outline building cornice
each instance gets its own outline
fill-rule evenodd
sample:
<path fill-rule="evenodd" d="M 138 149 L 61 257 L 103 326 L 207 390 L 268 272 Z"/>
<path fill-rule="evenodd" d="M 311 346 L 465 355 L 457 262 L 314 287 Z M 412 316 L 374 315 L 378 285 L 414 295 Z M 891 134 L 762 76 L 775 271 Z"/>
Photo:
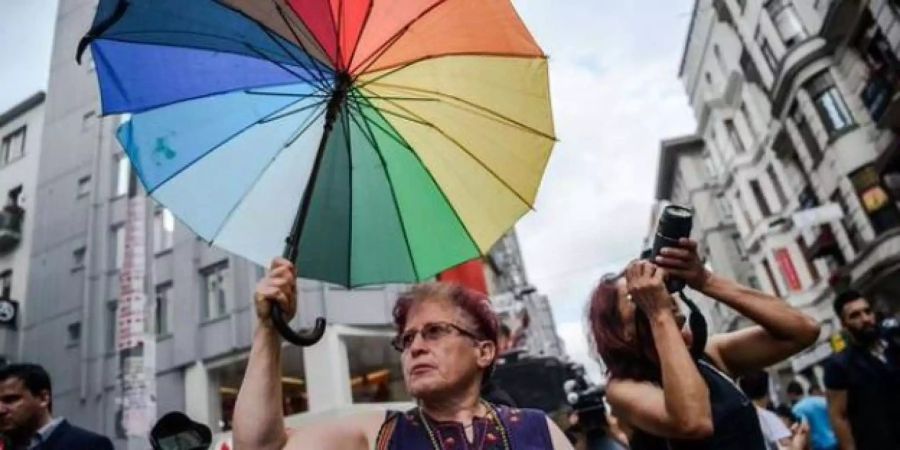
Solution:
<path fill-rule="evenodd" d="M 11 108 L 0 115 L 0 127 L 2 127 L 13 120 L 26 112 L 43 103 L 45 99 L 45 92 L 39 91 Z"/>

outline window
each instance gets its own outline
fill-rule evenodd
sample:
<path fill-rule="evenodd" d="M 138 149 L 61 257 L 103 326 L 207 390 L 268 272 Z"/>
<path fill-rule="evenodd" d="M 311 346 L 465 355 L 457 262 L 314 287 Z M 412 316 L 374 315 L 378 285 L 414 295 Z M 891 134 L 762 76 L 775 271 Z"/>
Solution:
<path fill-rule="evenodd" d="M 759 205 L 760 211 L 763 217 L 769 217 L 772 213 L 771 209 L 766 201 L 765 197 L 762 191 L 760 184 L 758 180 L 751 180 L 750 185 L 752 192 L 757 203 Z"/>
<path fill-rule="evenodd" d="M 114 193 L 114 197 L 122 196 L 127 194 L 130 197 L 134 197 L 137 193 L 137 178 L 131 167 L 129 160 L 125 154 L 119 154 L 116 158 L 116 181 Z"/>
<path fill-rule="evenodd" d="M 113 242 L 113 251 L 111 255 L 112 260 L 111 267 L 117 270 L 122 268 L 125 255 L 125 228 L 122 224 L 113 228 Z"/>
<path fill-rule="evenodd" d="M 73 251 L 73 270 L 83 269 L 85 263 L 86 247 L 81 246 Z"/>
<path fill-rule="evenodd" d="M 67 326 L 67 346 L 74 346 L 80 344 L 81 334 L 81 322 L 73 322 Z"/>
<path fill-rule="evenodd" d="M 730 141 L 737 154 L 742 154 L 746 152 L 746 148 L 738 133 L 733 120 L 731 119 L 726 119 L 724 122 L 725 127 Z"/>
<path fill-rule="evenodd" d="M 777 59 L 767 39 L 763 36 L 759 27 L 757 27 L 755 34 L 755 41 L 758 45 L 770 70 L 774 73 L 777 66 Z"/>
<path fill-rule="evenodd" d="M 205 269 L 201 271 L 202 283 L 202 291 L 201 299 L 203 303 L 203 320 L 209 320 L 214 319 L 222 316 L 226 314 L 227 308 L 226 288 L 225 284 L 228 277 L 228 261 L 223 262 Z"/>
<path fill-rule="evenodd" d="M 170 315 L 172 283 L 165 283 L 156 286 L 155 325 L 155 331 L 157 336 L 164 336 L 171 333 Z"/>
<path fill-rule="evenodd" d="M 807 37 L 806 31 L 791 1 L 789 0 L 769 0 L 765 6 L 782 40 L 788 48 L 792 47 Z"/>
<path fill-rule="evenodd" d="M 90 193 L 91 185 L 90 187 L 91 175 L 86 175 L 86 176 L 79 178 L 77 186 L 77 197 L 82 197 Z"/>
<path fill-rule="evenodd" d="M 713 84 L 712 78 L 710 72 L 705 72 L 704 76 L 707 84 L 710 86 L 714 85 Z"/>
<path fill-rule="evenodd" d="M 741 213 L 740 216 L 746 226 L 748 233 L 752 227 L 752 222 L 749 215 L 746 205 L 742 200 L 741 190 L 736 188 L 735 201 L 737 206 Z"/>
<path fill-rule="evenodd" d="M 845 130 L 855 125 L 852 116 L 830 74 L 826 70 L 808 82 L 806 88 L 813 100 L 820 118 L 830 137 L 833 137 L 840 132 Z"/>
<path fill-rule="evenodd" d="M 738 233 L 731 233 L 731 239 L 734 246 L 737 254 L 743 258 L 747 256 L 740 236 Z"/>
<path fill-rule="evenodd" d="M 774 165 L 770 163 L 767 168 L 766 172 L 772 182 L 774 189 L 779 200 L 779 204 L 783 207 L 786 207 L 788 202 L 787 196 L 779 179 L 775 170 Z"/>
<path fill-rule="evenodd" d="M 794 121 L 812 163 L 813 168 L 817 167 L 823 158 L 823 153 L 813 132 L 807 119 L 799 107 L 799 104 L 795 103 L 791 110 L 790 115 Z"/>
<path fill-rule="evenodd" d="M 3 166 L 23 157 L 25 153 L 25 147 L 26 127 L 22 126 L 4 137 L 0 143 L 0 166 Z"/>
<path fill-rule="evenodd" d="M 154 228 L 153 243 L 155 253 L 159 253 L 173 248 L 174 228 L 174 218 L 172 214 L 168 209 L 160 208 L 155 211 L 153 224 Z"/>
<path fill-rule="evenodd" d="M 127 157 L 123 154 L 118 154 L 116 162 L 116 180 L 114 196 L 122 196 L 128 193 L 129 189 L 129 181 L 131 174 L 131 168 Z"/>
<path fill-rule="evenodd" d="M 8 299 L 11 297 L 12 277 L 12 270 L 6 270 L 0 273 L 0 298 L 4 299 Z"/>
<path fill-rule="evenodd" d="M 716 195 L 716 204 L 722 217 L 726 221 L 730 221 L 733 217 L 733 212 L 730 203 L 725 199 L 724 194 L 720 193 Z"/>
<path fill-rule="evenodd" d="M 111 352 L 115 351 L 116 345 L 117 323 L 117 312 L 118 300 L 111 300 L 106 303 L 106 315 L 105 346 L 107 352 Z"/>

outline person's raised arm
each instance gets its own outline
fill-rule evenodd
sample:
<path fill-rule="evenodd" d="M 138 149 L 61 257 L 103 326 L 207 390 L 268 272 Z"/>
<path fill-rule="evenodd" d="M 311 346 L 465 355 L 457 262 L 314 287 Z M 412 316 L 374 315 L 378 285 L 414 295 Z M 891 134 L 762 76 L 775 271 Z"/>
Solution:
<path fill-rule="evenodd" d="M 728 306 L 758 325 L 733 332 L 714 336 L 709 341 L 707 352 L 721 367 L 735 377 L 751 371 L 762 369 L 785 359 L 814 344 L 819 335 L 820 327 L 814 319 L 792 307 L 784 300 L 711 273 L 705 269 L 697 253 L 697 242 L 687 239 L 682 239 L 680 248 L 664 248 L 656 261 L 670 274 L 683 279 L 694 289 Z"/>
<path fill-rule="evenodd" d="M 615 380 L 610 382 L 607 393 L 609 401 L 617 415 L 638 428 L 661 437 L 680 439 L 700 439 L 713 435 L 713 426 L 709 391 L 688 350 L 674 316 L 672 303 L 664 283 L 664 271 L 652 264 L 642 261 L 631 264 L 626 271 L 629 294 L 649 319 L 662 377 L 662 388 L 649 382 L 629 380 Z"/>
<path fill-rule="evenodd" d="M 296 311 L 296 281 L 293 265 L 285 259 L 277 258 L 272 262 L 269 272 L 257 285 L 254 300 L 258 320 L 253 339 L 251 351 L 245 375 L 236 402 L 233 420 L 233 437 L 235 448 L 261 450 L 283 450 L 287 441 L 282 406 L 281 361 L 281 340 L 271 321 L 271 309 L 273 303 L 277 303 L 282 309 L 289 321 Z"/>

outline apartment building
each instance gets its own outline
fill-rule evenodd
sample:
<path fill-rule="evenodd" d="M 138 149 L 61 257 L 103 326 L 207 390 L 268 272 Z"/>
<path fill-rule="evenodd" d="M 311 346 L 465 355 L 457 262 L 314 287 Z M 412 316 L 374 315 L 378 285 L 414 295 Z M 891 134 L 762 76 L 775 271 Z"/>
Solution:
<path fill-rule="evenodd" d="M 695 6 L 679 72 L 697 121 L 696 135 L 703 139 L 703 176 L 730 207 L 740 246 L 754 274 L 745 280 L 781 297 L 817 318 L 824 328 L 819 344 L 781 368 L 813 377 L 815 365 L 830 354 L 830 338 L 840 328 L 830 309 L 836 291 L 852 287 L 862 291 L 883 311 L 896 311 L 900 305 L 900 218 L 897 193 L 898 163 L 896 137 L 892 127 L 896 73 L 891 65 L 896 61 L 898 34 L 896 7 L 885 1 L 698 0 Z"/>

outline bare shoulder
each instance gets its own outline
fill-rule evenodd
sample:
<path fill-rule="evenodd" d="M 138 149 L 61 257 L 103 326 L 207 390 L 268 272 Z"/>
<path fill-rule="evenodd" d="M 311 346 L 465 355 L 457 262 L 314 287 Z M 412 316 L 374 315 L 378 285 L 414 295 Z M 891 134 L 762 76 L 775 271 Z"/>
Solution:
<path fill-rule="evenodd" d="M 329 419 L 287 430 L 288 440 L 284 450 L 367 450 L 373 448 L 385 416 L 385 412 L 371 411 Z"/>
<path fill-rule="evenodd" d="M 547 425 L 550 432 L 551 442 L 553 446 L 553 450 L 573 450 L 573 447 L 568 438 L 555 422 L 548 417 L 546 417 Z"/>

